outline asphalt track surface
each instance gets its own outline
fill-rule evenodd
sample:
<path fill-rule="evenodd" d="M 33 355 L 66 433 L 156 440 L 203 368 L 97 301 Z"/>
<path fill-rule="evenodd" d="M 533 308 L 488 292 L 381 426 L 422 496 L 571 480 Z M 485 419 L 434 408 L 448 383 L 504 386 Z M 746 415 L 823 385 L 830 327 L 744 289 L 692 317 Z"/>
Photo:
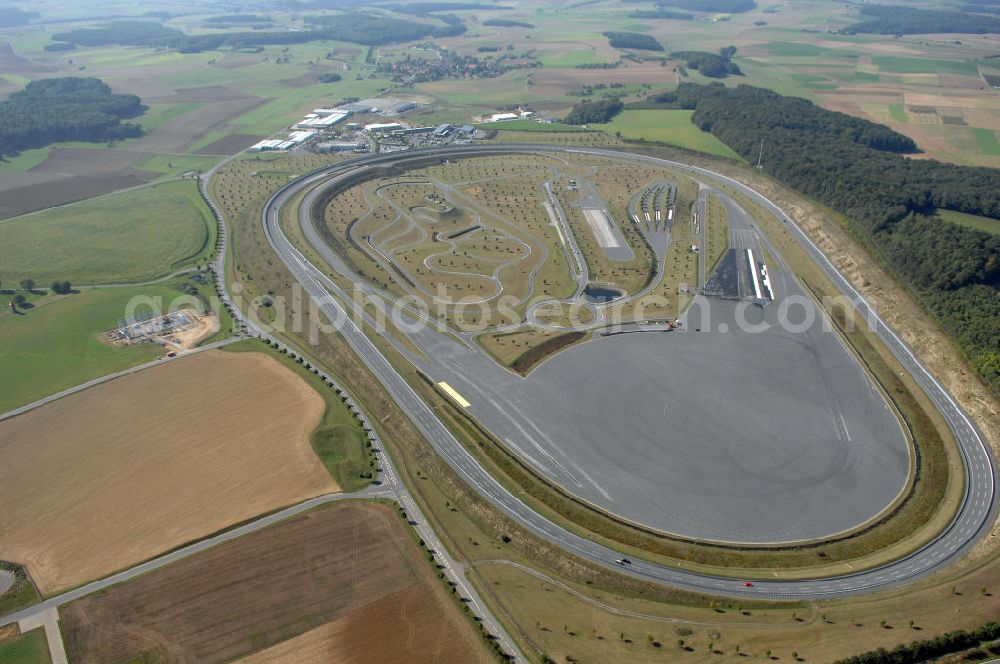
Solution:
<path fill-rule="evenodd" d="M 470 347 L 429 329 L 407 330 L 409 340 L 423 352 L 410 361 L 436 382 L 444 380 L 471 403 L 467 411 L 530 466 L 570 493 L 621 518 L 681 537 L 744 544 L 800 542 L 832 536 L 870 522 L 890 507 L 906 487 L 911 464 L 908 445 L 893 410 L 795 280 L 776 264 L 771 267 L 777 300 L 763 305 L 699 297 L 685 315 L 684 332 L 667 332 L 659 325 L 643 333 L 597 337 L 556 354 L 524 378 L 502 367 L 477 347 Z M 333 259 L 308 218 L 300 218 L 306 239 L 326 259 Z M 745 213 L 734 205 L 731 226 L 740 214 L 749 229 Z"/>
<path fill-rule="evenodd" d="M 863 594 L 900 586 L 927 576 L 956 561 L 989 530 L 996 512 L 996 472 L 992 456 L 979 431 L 938 381 L 931 376 L 906 345 L 782 210 L 763 196 L 739 182 L 707 170 L 658 158 L 597 149 L 566 148 L 548 145 L 507 145 L 441 148 L 423 151 L 419 154 L 434 157 L 481 156 L 517 152 L 588 154 L 629 159 L 691 171 L 742 192 L 785 221 L 796 237 L 863 317 L 871 322 L 879 336 L 929 396 L 953 431 L 962 457 L 966 478 L 964 495 L 955 518 L 938 537 L 914 553 L 880 567 L 848 575 L 805 580 L 759 580 L 747 588 L 741 580 L 679 570 L 637 559 L 625 566 L 616 565 L 620 553 L 572 533 L 533 511 L 506 489 L 476 462 L 386 359 L 332 294 L 344 299 L 347 295 L 298 251 L 284 235 L 280 227 L 281 209 L 299 192 L 335 174 L 362 167 L 397 162 L 416 153 L 370 156 L 344 162 L 309 173 L 285 185 L 270 198 L 262 214 L 265 233 L 275 252 L 430 443 L 461 477 L 505 514 L 536 535 L 563 548 L 566 552 L 639 578 L 700 592 L 761 598 L 820 599 Z"/>

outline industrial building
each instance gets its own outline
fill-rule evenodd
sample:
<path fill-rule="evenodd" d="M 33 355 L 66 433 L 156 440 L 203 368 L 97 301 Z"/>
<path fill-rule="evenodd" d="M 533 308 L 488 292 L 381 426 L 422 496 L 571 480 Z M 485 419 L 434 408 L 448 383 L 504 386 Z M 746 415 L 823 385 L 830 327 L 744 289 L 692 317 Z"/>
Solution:
<path fill-rule="evenodd" d="M 312 113 L 308 114 L 294 126 L 300 129 L 327 129 L 337 124 L 347 118 L 350 113 L 346 111 L 339 111 L 335 109 L 317 109 Z M 331 111 L 325 115 L 321 111 Z"/>
<path fill-rule="evenodd" d="M 363 125 L 366 132 L 373 133 L 387 133 L 392 131 L 404 129 L 402 124 L 393 122 L 395 123 L 376 123 Z"/>
<path fill-rule="evenodd" d="M 514 120 L 518 119 L 518 114 L 510 112 L 502 113 L 493 114 L 490 118 L 489 122 L 498 122 Z"/>
<path fill-rule="evenodd" d="M 433 130 L 433 136 L 440 138 L 446 137 L 452 130 L 452 125 L 449 123 L 443 123 Z"/>
<path fill-rule="evenodd" d="M 307 141 L 316 135 L 317 131 L 294 131 L 285 139 L 267 139 L 259 142 L 247 149 L 251 152 L 272 151 L 280 151 L 290 149 Z"/>
<path fill-rule="evenodd" d="M 316 152 L 325 153 L 358 152 L 366 151 L 368 147 L 367 143 L 363 141 L 358 141 L 354 142 L 322 142 L 315 145 Z"/>
<path fill-rule="evenodd" d="M 284 142 L 280 139 L 265 139 L 249 147 L 247 150 L 251 152 L 271 151 L 280 149 L 277 147 Z"/>

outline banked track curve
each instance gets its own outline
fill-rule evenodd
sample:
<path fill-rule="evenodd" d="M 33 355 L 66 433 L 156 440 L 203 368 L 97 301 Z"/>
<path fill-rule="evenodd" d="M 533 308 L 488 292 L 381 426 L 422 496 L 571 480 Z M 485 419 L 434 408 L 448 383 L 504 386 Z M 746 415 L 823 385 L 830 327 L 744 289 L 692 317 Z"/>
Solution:
<path fill-rule="evenodd" d="M 692 591 L 764 599 L 791 599 L 814 600 L 870 593 L 903 585 L 931 575 L 959 559 L 988 532 L 996 515 L 996 468 L 992 454 L 980 431 L 945 389 L 803 231 L 776 204 L 744 184 L 709 170 L 650 156 L 610 150 L 513 144 L 500 146 L 449 147 L 356 158 L 314 170 L 284 185 L 269 198 L 261 214 L 265 233 L 274 251 L 406 414 L 447 463 L 486 500 L 527 530 L 575 555 L 627 575 Z M 340 301 L 349 302 L 344 292 L 292 245 L 281 229 L 282 209 L 300 192 L 334 176 L 378 166 L 396 166 L 429 158 L 487 156 L 514 153 L 548 153 L 581 154 L 639 161 L 692 172 L 738 190 L 787 223 L 796 238 L 864 319 L 872 322 L 879 337 L 923 389 L 948 424 L 958 444 L 965 475 L 965 491 L 953 521 L 933 540 L 907 556 L 868 570 L 851 574 L 800 580 L 756 580 L 750 588 L 739 579 L 687 571 L 636 559 L 628 567 L 614 564 L 621 555 L 613 549 L 586 539 L 543 517 L 517 498 L 481 467 L 393 367 L 347 313 Z"/>

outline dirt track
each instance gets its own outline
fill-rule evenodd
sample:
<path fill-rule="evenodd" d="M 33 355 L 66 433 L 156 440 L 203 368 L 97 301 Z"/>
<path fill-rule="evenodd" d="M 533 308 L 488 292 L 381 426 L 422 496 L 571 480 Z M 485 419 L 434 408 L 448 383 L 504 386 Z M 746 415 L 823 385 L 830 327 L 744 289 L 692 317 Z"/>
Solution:
<path fill-rule="evenodd" d="M 0 558 L 25 564 L 40 590 L 47 594 L 97 578 L 251 517 L 337 488 L 312 450 L 308 438 L 323 413 L 323 399 L 293 373 L 265 354 L 209 351 L 92 388 L 0 423 L 0 506 Z"/>
<path fill-rule="evenodd" d="M 81 664 L 130 661 L 146 653 L 158 662 L 224 662 L 262 650 L 250 662 L 487 662 L 470 625 L 456 615 L 456 608 L 430 577 L 430 569 L 399 519 L 388 507 L 371 503 L 347 502 L 325 507 L 216 548 L 136 580 L 75 602 L 61 611 L 69 658 Z"/>

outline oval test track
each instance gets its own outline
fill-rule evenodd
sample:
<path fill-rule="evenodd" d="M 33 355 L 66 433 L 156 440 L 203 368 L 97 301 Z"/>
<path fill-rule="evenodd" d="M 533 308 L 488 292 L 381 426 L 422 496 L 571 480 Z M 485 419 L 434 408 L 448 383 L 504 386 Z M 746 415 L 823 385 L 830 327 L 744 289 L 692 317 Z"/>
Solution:
<path fill-rule="evenodd" d="M 271 196 L 262 212 L 264 231 L 274 251 L 440 456 L 476 491 L 514 521 L 542 539 L 557 544 L 567 552 L 627 575 L 698 592 L 770 599 L 822 599 L 868 593 L 896 587 L 927 576 L 958 560 L 990 529 L 996 509 L 996 468 L 989 448 L 980 432 L 939 382 L 923 366 L 913 353 L 795 223 L 776 204 L 742 183 L 708 170 L 658 158 L 609 150 L 514 144 L 499 146 L 448 147 L 356 158 L 318 169 L 289 182 Z M 581 154 L 637 161 L 693 172 L 730 186 L 747 195 L 786 223 L 796 238 L 863 317 L 872 323 L 879 337 L 922 388 L 950 426 L 962 457 L 966 489 L 954 519 L 935 539 L 909 555 L 876 568 L 852 574 L 817 579 L 756 581 L 754 587 L 744 587 L 742 580 L 676 569 L 636 559 L 628 567 L 614 564 L 622 554 L 573 533 L 542 516 L 512 494 L 474 459 L 356 324 L 333 294 L 348 303 L 353 300 L 287 240 L 280 225 L 282 208 L 299 192 L 328 178 L 356 169 L 440 157 L 490 156 L 516 153 L 550 153 Z"/>

